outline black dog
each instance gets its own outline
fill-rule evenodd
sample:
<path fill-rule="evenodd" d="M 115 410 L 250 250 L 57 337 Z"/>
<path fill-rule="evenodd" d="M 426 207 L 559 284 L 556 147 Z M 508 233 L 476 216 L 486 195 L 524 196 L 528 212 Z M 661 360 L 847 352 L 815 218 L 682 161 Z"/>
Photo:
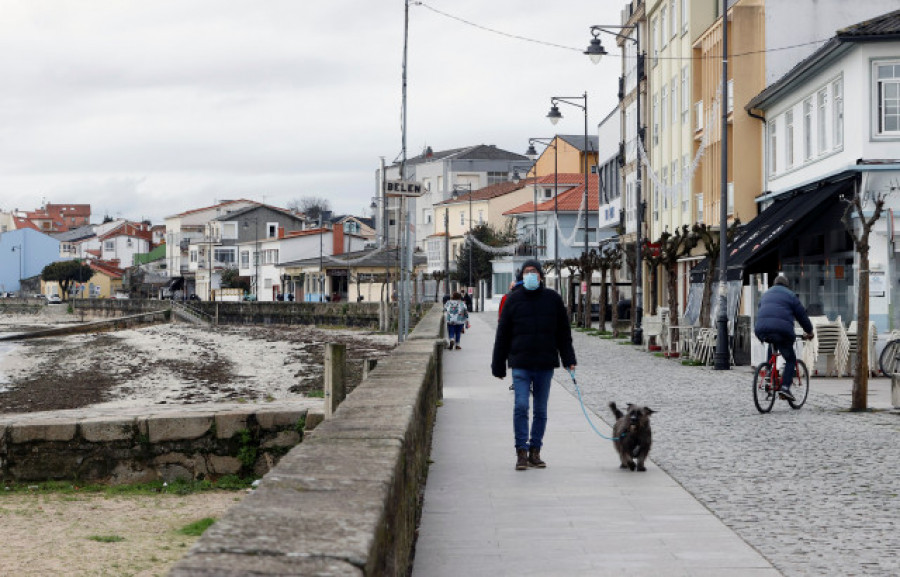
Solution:
<path fill-rule="evenodd" d="M 656 411 L 649 408 L 628 403 L 625 415 L 619 410 L 614 402 L 610 402 L 609 406 L 616 419 L 613 429 L 614 446 L 619 455 L 621 462 L 620 468 L 641 471 L 646 471 L 644 462 L 648 455 L 652 444 L 652 434 L 649 417 Z"/>

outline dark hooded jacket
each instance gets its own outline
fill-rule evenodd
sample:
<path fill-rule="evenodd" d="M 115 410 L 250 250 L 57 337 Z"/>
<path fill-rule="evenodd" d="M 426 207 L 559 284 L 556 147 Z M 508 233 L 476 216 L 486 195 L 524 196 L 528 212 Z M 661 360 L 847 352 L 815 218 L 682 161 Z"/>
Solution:
<path fill-rule="evenodd" d="M 805 309 L 797 297 L 789 288 L 779 285 L 774 285 L 765 292 L 761 298 L 755 325 L 755 334 L 761 341 L 772 340 L 788 340 L 795 338 L 794 322 L 795 318 L 799 322 L 805 332 L 809 334 L 813 332 L 813 328 Z"/>
<path fill-rule="evenodd" d="M 491 368 L 494 376 L 504 378 L 508 367 L 535 370 L 546 370 L 559 367 L 562 359 L 562 365 L 567 367 L 576 364 L 576 358 L 572 342 L 571 329 L 564 304 L 558 293 L 542 286 L 534 290 L 520 288 L 509 293 L 500 317 L 496 334 Z"/>

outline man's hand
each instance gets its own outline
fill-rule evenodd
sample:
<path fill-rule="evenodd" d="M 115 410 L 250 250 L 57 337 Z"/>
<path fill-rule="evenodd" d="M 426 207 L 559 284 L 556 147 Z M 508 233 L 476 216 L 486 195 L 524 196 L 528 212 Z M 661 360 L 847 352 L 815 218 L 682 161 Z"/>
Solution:
<path fill-rule="evenodd" d="M 811 332 L 803 335 L 803 339 L 807 340 L 811 340 L 814 338 L 814 334 L 815 333 Z"/>

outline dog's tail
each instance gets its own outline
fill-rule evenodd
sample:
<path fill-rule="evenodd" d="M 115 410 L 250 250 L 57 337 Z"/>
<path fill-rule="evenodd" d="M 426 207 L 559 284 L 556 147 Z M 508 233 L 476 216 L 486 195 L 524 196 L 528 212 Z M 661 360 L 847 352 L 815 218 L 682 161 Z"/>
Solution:
<path fill-rule="evenodd" d="M 610 402 L 608 406 L 612 411 L 616 419 L 622 418 L 624 415 L 617 407 L 615 403 L 616 402 Z"/>

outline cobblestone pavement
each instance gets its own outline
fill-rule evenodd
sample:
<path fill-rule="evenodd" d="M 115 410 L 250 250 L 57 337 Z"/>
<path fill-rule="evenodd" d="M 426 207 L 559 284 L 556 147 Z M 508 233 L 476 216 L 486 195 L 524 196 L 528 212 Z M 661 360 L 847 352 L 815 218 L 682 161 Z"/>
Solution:
<path fill-rule="evenodd" d="M 576 332 L 574 337 L 579 362 L 577 376 L 586 406 L 608 423 L 613 423 L 608 402 L 644 404 L 659 412 L 653 416 L 654 444 L 649 458 L 672 477 L 787 576 L 858 575 L 900 575 L 900 416 L 888 412 L 852 413 L 833 396 L 818 395 L 812 378 L 808 403 L 795 412 L 783 401 L 777 401 L 772 413 L 760 415 L 754 407 L 751 389 L 753 374 L 748 367 L 736 367 L 729 372 L 688 366 L 625 345 Z M 598 448 L 598 458 L 617 463 L 612 446 Z M 575 390 L 566 373 L 558 371 L 555 380 L 571 391 Z"/>

